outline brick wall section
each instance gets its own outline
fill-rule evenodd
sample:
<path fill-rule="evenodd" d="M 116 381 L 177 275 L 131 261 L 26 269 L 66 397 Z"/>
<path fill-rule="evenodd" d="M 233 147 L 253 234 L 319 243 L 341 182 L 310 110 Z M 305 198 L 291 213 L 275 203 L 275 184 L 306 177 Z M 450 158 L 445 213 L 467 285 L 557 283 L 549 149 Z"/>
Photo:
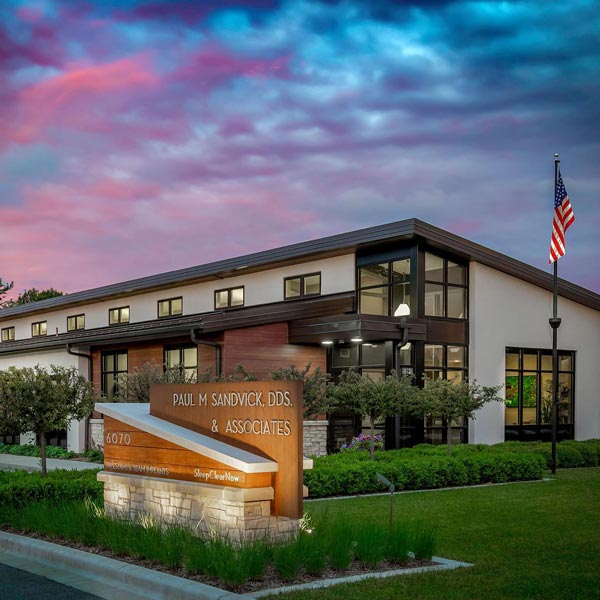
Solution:
<path fill-rule="evenodd" d="M 227 375 L 233 373 L 237 364 L 241 364 L 247 369 L 255 372 L 259 378 L 267 378 L 270 371 L 277 368 L 289 366 L 293 364 L 300 369 L 304 368 L 310 361 L 312 368 L 321 367 L 322 371 L 326 371 L 326 353 L 324 348 L 312 346 L 293 345 L 288 343 L 288 323 L 277 323 L 268 325 L 231 330 L 224 332 L 223 357 L 223 372 Z"/>
<path fill-rule="evenodd" d="M 312 420 L 303 422 L 303 450 L 304 456 L 309 457 L 323 456 L 327 455 L 327 442 L 328 420 Z"/>

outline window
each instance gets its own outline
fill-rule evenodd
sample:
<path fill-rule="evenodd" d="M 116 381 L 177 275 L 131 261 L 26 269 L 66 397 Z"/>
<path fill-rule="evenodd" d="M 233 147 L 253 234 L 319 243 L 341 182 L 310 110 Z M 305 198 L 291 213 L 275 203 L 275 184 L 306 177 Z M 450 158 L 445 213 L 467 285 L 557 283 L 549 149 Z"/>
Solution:
<path fill-rule="evenodd" d="M 6 342 L 15 340 L 15 328 L 16 327 L 12 326 L 10 327 L 2 328 L 1 333 L 1 340 L 2 342 Z"/>
<path fill-rule="evenodd" d="M 316 296 L 321 294 L 321 273 L 312 273 L 303 275 L 284 278 L 284 298 L 286 300 L 306 297 L 311 296 Z"/>
<path fill-rule="evenodd" d="M 130 310 L 129 306 L 124 306 L 126 307 L 121 307 L 109 309 L 109 325 L 114 325 L 118 324 L 129 323 L 130 317 Z"/>
<path fill-rule="evenodd" d="M 67 317 L 67 331 L 72 331 L 81 330 L 85 329 L 85 314 L 78 315 L 72 316 Z"/>
<path fill-rule="evenodd" d="M 467 378 L 467 364 L 466 347 L 458 345 L 424 344 L 424 369 L 425 377 L 429 379 L 445 379 L 451 381 L 461 382 Z M 445 443 L 447 434 L 446 422 L 440 419 L 426 418 L 424 424 L 424 441 L 431 443 Z M 467 443 L 467 423 L 463 418 L 459 422 L 452 423 L 451 435 L 453 443 Z"/>
<path fill-rule="evenodd" d="M 231 288 L 215 291 L 215 310 L 237 307 L 244 307 L 244 286 Z"/>
<path fill-rule="evenodd" d="M 552 372 L 552 352 L 548 350 L 507 348 L 505 358 L 505 425 L 509 427 L 520 426 L 528 428 L 539 425 L 548 429 L 552 421 L 552 401 L 553 395 Z M 559 351 L 558 360 L 559 397 L 558 402 L 558 425 L 573 425 L 573 390 L 575 369 L 574 362 L 574 352 Z"/>
<path fill-rule="evenodd" d="M 466 267 L 450 260 L 425 252 L 425 316 L 467 319 L 467 274 Z"/>
<path fill-rule="evenodd" d="M 183 298 L 181 297 L 174 298 L 163 300 L 158 301 L 158 317 L 163 318 L 172 316 L 183 315 Z"/>
<path fill-rule="evenodd" d="M 120 380 L 128 373 L 128 356 L 127 351 L 110 351 L 101 353 L 101 391 L 106 397 L 107 401 L 113 401 L 114 396 L 118 391 Z"/>
<path fill-rule="evenodd" d="M 410 258 L 374 264 L 360 267 L 358 275 L 359 297 L 359 313 L 389 316 L 393 316 L 397 308 L 402 304 L 407 304 L 410 308 Z"/>
<path fill-rule="evenodd" d="M 43 336 L 47 335 L 47 321 L 38 322 L 32 323 L 31 327 L 32 333 L 32 337 Z"/>
<path fill-rule="evenodd" d="M 168 346 L 164 347 L 164 364 L 165 370 L 176 369 L 184 376 L 184 380 L 191 383 L 197 381 L 198 357 L 198 353 L 196 345 L 192 344 Z"/>

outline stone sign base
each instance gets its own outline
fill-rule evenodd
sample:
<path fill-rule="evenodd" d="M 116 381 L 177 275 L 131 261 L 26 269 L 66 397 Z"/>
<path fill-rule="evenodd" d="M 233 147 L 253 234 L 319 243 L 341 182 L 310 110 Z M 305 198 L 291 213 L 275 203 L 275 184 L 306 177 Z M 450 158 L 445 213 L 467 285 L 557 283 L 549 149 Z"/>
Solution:
<path fill-rule="evenodd" d="M 164 524 L 174 524 L 186 527 L 199 536 L 215 534 L 224 536 L 234 542 L 249 541 L 266 538 L 272 541 L 284 541 L 297 534 L 298 520 L 270 515 L 270 503 L 274 496 L 273 487 L 245 489 L 143 476 L 102 472 L 98 474 L 98 480 L 104 483 L 104 505 L 107 514 L 114 517 L 134 520 L 139 517 L 149 516 Z"/>

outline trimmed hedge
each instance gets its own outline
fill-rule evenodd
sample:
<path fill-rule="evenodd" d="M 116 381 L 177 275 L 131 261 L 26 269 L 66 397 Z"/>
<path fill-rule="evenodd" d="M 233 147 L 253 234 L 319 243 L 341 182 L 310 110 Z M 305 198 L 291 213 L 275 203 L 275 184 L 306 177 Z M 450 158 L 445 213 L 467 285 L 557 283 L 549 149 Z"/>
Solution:
<path fill-rule="evenodd" d="M 476 444 L 457 445 L 453 448 L 451 457 L 446 455 L 446 446 L 423 444 L 411 448 L 375 453 L 375 461 L 371 461 L 368 452 L 346 452 L 314 459 L 314 468 L 304 472 L 304 483 L 308 488 L 310 498 L 382 492 L 382 487 L 375 475 L 380 472 L 395 485 L 397 490 L 411 490 L 541 479 L 545 469 L 550 468 L 551 444 L 546 442 L 506 442 L 491 446 Z M 562 468 L 596 466 L 600 465 L 600 440 L 566 441 L 557 444 L 557 464 Z"/>
<path fill-rule="evenodd" d="M 517 454 L 467 453 L 455 456 L 436 455 L 407 457 L 396 451 L 376 453 L 376 461 L 360 459 L 352 461 L 329 460 L 325 457 L 315 460 L 313 469 L 304 473 L 304 484 L 308 486 L 310 497 L 314 498 L 341 495 L 351 495 L 381 492 L 383 487 L 377 480 L 376 474 L 381 473 L 395 485 L 397 490 L 427 489 L 494 482 L 495 483 L 518 480 L 530 480 L 542 478 L 545 465 L 544 459 L 536 454 Z"/>
<path fill-rule="evenodd" d="M 0 471 L 0 505 L 22 506 L 32 502 L 44 500 L 52 502 L 58 502 L 70 500 L 78 500 L 88 497 L 96 501 L 101 501 L 103 493 L 103 484 L 96 480 L 97 470 L 91 470 L 74 471 L 70 470 L 56 470 L 48 473 L 46 478 L 41 477 L 41 473 L 29 473 L 22 471 Z"/>

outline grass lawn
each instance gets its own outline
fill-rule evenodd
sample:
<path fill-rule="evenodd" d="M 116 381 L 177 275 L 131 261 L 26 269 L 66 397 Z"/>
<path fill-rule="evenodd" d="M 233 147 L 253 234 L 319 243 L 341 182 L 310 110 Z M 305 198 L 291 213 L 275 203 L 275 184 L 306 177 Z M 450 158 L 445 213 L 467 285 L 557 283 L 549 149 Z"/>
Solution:
<path fill-rule="evenodd" d="M 600 599 L 600 468 L 558 470 L 556 481 L 517 483 L 504 486 L 402 494 L 395 496 L 394 514 L 397 519 L 422 520 L 436 524 L 438 544 L 436 555 L 473 563 L 475 567 L 436 574 L 423 574 L 335 586 L 330 589 L 291 593 L 278 597 L 289 599 L 397 600 L 403 598 L 414 600 L 429 599 L 475 599 L 492 600 L 500 598 L 575 599 Z M 385 520 L 389 518 L 389 496 L 340 500 L 318 501 L 305 504 L 306 510 L 346 511 L 349 519 L 372 520 Z"/>

